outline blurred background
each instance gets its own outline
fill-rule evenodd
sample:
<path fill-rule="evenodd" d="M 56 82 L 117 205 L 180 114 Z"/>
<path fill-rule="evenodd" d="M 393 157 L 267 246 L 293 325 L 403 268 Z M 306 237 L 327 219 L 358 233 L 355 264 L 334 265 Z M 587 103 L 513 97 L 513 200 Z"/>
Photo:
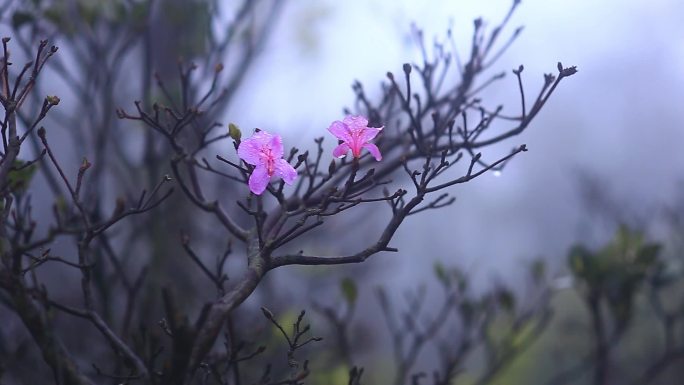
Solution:
<path fill-rule="evenodd" d="M 543 256 L 553 263 L 563 263 L 567 246 L 580 239 L 600 243 L 610 237 L 614 229 L 607 228 L 595 208 L 587 206 L 584 183 L 594 180 L 600 183 L 599 191 L 616 206 L 611 221 L 626 220 L 633 216 L 654 220 L 653 213 L 681 198 L 684 152 L 678 150 L 684 141 L 683 118 L 678 107 L 684 100 L 684 7 L 679 1 L 582 1 L 565 2 L 525 0 L 512 17 L 509 32 L 521 24 L 525 28 L 521 36 L 493 68 L 493 72 L 508 71 L 507 78 L 486 96 L 505 106 L 504 111 L 513 114 L 519 107 L 515 78 L 509 71 L 521 64 L 525 65 L 524 79 L 530 87 L 541 84 L 543 73 L 554 72 L 556 61 L 578 66 L 580 74 L 564 85 L 531 128 L 514 142 L 527 144 L 531 151 L 518 158 L 499 178 L 491 175 L 459 188 L 457 203 L 439 213 L 415 218 L 400 229 L 401 255 L 377 258 L 402 259 L 392 265 L 391 276 L 405 278 L 431 271 L 431 265 L 423 261 L 437 257 L 459 262 L 482 283 L 492 278 L 493 271 L 504 272 L 507 277 L 524 274 L 517 266 L 530 258 Z M 481 17 L 492 26 L 506 15 L 510 1 L 354 1 L 342 3 L 331 1 L 289 3 L 264 55 L 245 85 L 246 92 L 228 111 L 227 118 L 246 127 L 271 127 L 284 131 L 291 141 L 323 135 L 326 127 L 353 100 L 349 85 L 357 78 L 372 93 L 387 71 L 400 72 L 401 63 L 419 60 L 420 52 L 411 33 L 411 24 L 423 29 L 426 40 L 443 40 L 450 26 L 459 48 L 465 52 L 470 43 L 473 19 Z M 269 106 L 269 113 L 264 117 L 262 106 Z"/>
<path fill-rule="evenodd" d="M 519 107 L 515 78 L 509 71 L 521 64 L 525 65 L 524 79 L 529 86 L 542 84 L 542 73 L 553 72 L 556 62 L 578 66 L 578 74 L 561 86 L 529 130 L 511 142 L 528 144 L 530 151 L 517 158 L 499 175 L 491 174 L 456 189 L 457 203 L 447 208 L 410 219 L 401 227 L 394 243 L 402 251 L 396 255 L 380 255 L 356 270 L 373 269 L 360 283 L 367 294 L 360 299 L 366 313 L 378 314 L 376 297 L 369 294 L 374 286 L 386 286 L 399 298 L 409 289 L 431 279 L 435 260 L 463 269 L 476 292 L 486 291 L 503 282 L 523 294 L 533 259 L 542 258 L 559 286 L 570 285 L 567 261 L 569 248 L 577 242 L 596 248 L 610 241 L 620 224 L 630 225 L 669 245 L 682 233 L 667 220 L 673 212 L 681 214 L 684 180 L 684 114 L 684 23 L 684 4 L 677 1 L 557 1 L 525 0 L 513 15 L 508 31 L 522 24 L 525 30 L 491 71 L 508 71 L 507 77 L 485 95 L 513 115 Z M 492 26 L 506 15 L 510 1 L 324 1 L 292 3 L 287 9 L 262 60 L 245 88 L 253 92 L 237 101 L 227 116 L 247 127 L 282 127 L 291 139 L 319 135 L 341 106 L 351 105 L 348 84 L 357 78 L 371 91 L 387 71 L 400 72 L 400 63 L 419 61 L 420 54 L 411 26 L 422 29 L 427 40 L 442 40 L 450 27 L 458 47 L 466 52 L 471 40 L 472 21 L 479 16 Z M 570 321 L 546 346 L 547 363 L 538 354 L 520 377 L 505 377 L 496 383 L 591 383 L 591 377 L 557 378 L 544 376 L 568 364 L 586 347 L 572 342 L 585 335 Z M 558 308 L 579 310 L 572 294 L 562 299 Z M 649 351 L 650 346 L 636 337 L 635 350 Z M 273 106 L 266 118 L 261 111 L 263 105 Z M 678 265 L 682 254 L 671 249 Z M 625 378 L 637 380 L 637 375 L 629 371 Z M 660 378 L 663 383 L 676 383 L 675 379 Z"/>
<path fill-rule="evenodd" d="M 482 315 L 502 323 L 484 331 L 497 341 L 532 331 L 515 328 L 532 318 L 544 326 L 539 338 L 513 362 L 488 355 L 487 348 L 476 348 L 465 362 L 457 384 L 597 384 L 650 383 L 676 384 L 682 370 L 669 365 L 682 360 L 681 342 L 670 348 L 663 340 L 682 338 L 682 229 L 684 173 L 684 3 L 674 0 L 547 1 L 526 0 L 516 9 L 504 35 L 524 25 L 522 34 L 495 64 L 490 73 L 505 71 L 507 77 L 481 95 L 492 105 L 504 104 L 504 112 L 514 116 L 520 110 L 517 82 L 510 70 L 524 64 L 523 79 L 531 94 L 543 84 L 543 73 L 556 73 L 556 62 L 578 66 L 578 74 L 563 82 L 528 130 L 499 147 L 487 149 L 492 157 L 524 143 L 530 150 L 514 159 L 501 173 L 491 173 L 454 189 L 456 204 L 410 218 L 403 224 L 392 243 L 401 252 L 378 254 L 362 265 L 349 267 L 290 267 L 271 272 L 258 292 L 247 301 L 236 317 L 247 325 L 259 315 L 258 306 L 268 306 L 287 319 L 301 309 L 311 309 L 315 333 L 326 334 L 325 350 L 340 348 L 324 308 L 356 308 L 349 334 L 354 364 L 367 367 L 364 384 L 390 383 L 396 362 L 390 327 L 386 325 L 387 307 L 379 306 L 382 297 L 424 321 L 438 313 L 443 300 L 442 287 L 465 278 L 472 303 L 482 303 Z M 327 135 L 326 128 L 355 102 L 351 84 L 360 80 L 371 97 L 379 97 L 386 72 L 401 73 L 402 64 L 422 61 L 415 30 L 421 29 L 430 52 L 433 40 L 444 42 L 450 28 L 457 51 L 468 54 L 475 18 L 480 17 L 492 28 L 504 18 L 512 1 L 298 0 L 261 4 L 254 18 L 270 28 L 244 74 L 233 64 L 245 56 L 244 51 L 227 49 L 209 57 L 195 43 L 171 38 L 173 28 L 161 22 L 150 38 L 113 66 L 124 70 L 113 85 L 109 104 L 131 108 L 133 99 L 153 99 L 151 72 L 138 64 L 143 61 L 171 79 L 177 55 L 186 55 L 208 69 L 222 61 L 240 81 L 216 121 L 240 125 L 244 134 L 257 127 L 282 134 L 287 147 L 314 148 L 313 138 Z M 614 257 L 653 244 L 660 244 L 658 260 L 668 274 L 675 274 L 676 287 L 662 300 L 673 315 L 673 328 L 664 335 L 650 326 L 659 315 L 649 307 L 650 288 L 645 274 L 634 259 Z M 593 369 L 602 353 L 592 353 L 597 337 L 592 332 L 591 289 L 624 270 L 631 274 L 638 269 L 637 283 L 608 285 L 603 322 L 613 325 L 617 350 L 609 337 L 601 344 L 615 350 L 606 366 L 613 369 L 606 380 Z M 387 213 L 379 212 L 345 218 L 334 231 L 352 243 L 366 243 Z M 76 43 L 80 29 L 53 20 L 48 32 L 55 34 L 65 68 L 86 67 Z M 318 357 L 322 371 L 310 381 L 317 384 L 345 384 L 350 364 L 331 353 Z M 46 93 L 60 95 L 67 115 L 78 109 L 76 92 L 63 84 L 64 74 L 59 71 L 41 86 Z M 210 26 L 220 36 L 240 10 L 231 1 L 206 8 L 218 12 Z M 142 129 L 121 140 L 135 168 L 149 144 Z M 413 369 L 431 373 L 444 358 L 437 343 L 420 351 Z M 151 228 L 152 246 L 185 221 L 181 208 L 175 218 Z M 102 12 L 103 31 L 112 31 L 135 20 L 121 21 L 107 15 L 106 6 L 95 0 L 81 2 Z M 77 165 L 88 144 L 58 137 L 67 152 L 64 161 Z M 206 12 L 184 13 L 182 37 L 208 22 Z M 151 260 L 175 253 L 172 244 L 156 248 L 143 242 L 122 254 L 154 250 Z M 35 20 L 18 23 L 6 11 L 2 35 L 12 35 Z M 458 340 L 466 322 L 438 330 L 443 342 Z M 207 288 L 190 277 L 179 284 L 199 296 Z M 129 181 L 133 185 L 164 170 L 142 171 Z M 7 316 L 5 340 L 22 327 Z M 112 110 L 102 109 L 96 114 L 117 129 Z M 109 198 L 116 196 L 110 179 L 97 190 Z M 660 357 L 664 345 L 666 364 L 652 365 L 643 357 Z M 587 271 L 593 259 L 620 259 Z M 492 315 L 486 302 L 492 292 L 499 305 Z M 425 316 L 415 308 L 414 297 L 423 299 Z M 187 308 L 195 311 L 200 304 L 189 294 Z M 499 360 L 507 362 L 490 377 L 486 375 Z M 165 264 L 169 278 L 179 274 L 173 264 Z M 640 377 L 643 371 L 668 371 L 662 375 Z M 39 178 L 33 182 L 46 191 L 50 182 Z M 345 278 L 354 277 L 352 300 Z M 38 203 L 36 211 L 49 210 L 51 202 Z M 160 59 L 143 60 L 153 48 Z M 199 221 L 196 234 L 212 225 Z M 544 309 L 553 309 L 553 317 L 546 321 Z M 241 262 L 231 261 L 233 270 L 242 268 Z M 626 305 L 610 296 L 629 298 Z M 225 143 L 216 152 L 231 152 Z M 326 240 L 311 242 L 325 249 Z M 132 260 L 131 267 L 150 262 Z M 82 44 L 85 55 L 92 46 Z"/>

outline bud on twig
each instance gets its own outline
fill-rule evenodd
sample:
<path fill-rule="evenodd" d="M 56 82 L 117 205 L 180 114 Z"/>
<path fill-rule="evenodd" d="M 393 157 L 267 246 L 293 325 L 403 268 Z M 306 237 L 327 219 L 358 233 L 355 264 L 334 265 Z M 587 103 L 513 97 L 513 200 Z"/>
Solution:
<path fill-rule="evenodd" d="M 560 75 L 561 77 L 565 77 L 573 75 L 578 72 L 576 66 L 570 66 L 572 67 L 565 68 L 561 70 Z"/>
<path fill-rule="evenodd" d="M 555 76 L 551 74 L 544 74 L 545 83 L 548 85 L 549 85 L 554 82 L 555 78 Z"/>
<path fill-rule="evenodd" d="M 264 315 L 268 320 L 272 321 L 274 320 L 274 316 L 272 312 L 266 308 L 265 307 L 261 307 L 261 309 Z"/>
<path fill-rule="evenodd" d="M 478 29 L 482 27 L 483 22 L 482 18 L 478 18 L 473 21 L 475 29 Z"/>
<path fill-rule="evenodd" d="M 82 161 L 81 165 L 79 169 L 79 172 L 83 172 L 90 168 L 92 164 L 84 157 Z"/>
<path fill-rule="evenodd" d="M 241 131 L 238 126 L 233 123 L 229 123 L 228 128 L 229 128 L 228 133 L 231 138 L 235 141 L 240 141 L 241 139 Z"/>
<path fill-rule="evenodd" d="M 409 63 L 404 63 L 403 66 L 403 70 L 407 75 L 411 73 L 412 67 Z"/>
<path fill-rule="evenodd" d="M 117 216 L 123 213 L 125 209 L 125 201 L 123 197 L 118 197 L 116 200 L 116 205 L 114 211 L 113 216 Z"/>
<path fill-rule="evenodd" d="M 52 95 L 54 96 L 46 96 L 46 99 L 47 103 L 53 106 L 56 105 L 58 105 L 60 101 L 60 99 L 58 96 Z"/>

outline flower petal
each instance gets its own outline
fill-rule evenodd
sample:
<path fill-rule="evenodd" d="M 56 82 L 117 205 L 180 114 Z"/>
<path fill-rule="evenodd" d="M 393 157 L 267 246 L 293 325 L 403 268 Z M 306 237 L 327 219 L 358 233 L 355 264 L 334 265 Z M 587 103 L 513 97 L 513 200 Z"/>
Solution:
<path fill-rule="evenodd" d="M 248 138 L 240 143 L 238 150 L 238 156 L 247 163 L 253 165 L 258 165 L 261 161 L 260 157 L 261 149 L 261 145 L 258 140 L 254 140 L 253 138 Z"/>
<path fill-rule="evenodd" d="M 252 140 L 256 143 L 261 147 L 266 146 L 268 145 L 273 135 L 263 130 L 260 130 L 256 132 L 247 140 Z"/>
<path fill-rule="evenodd" d="M 368 123 L 368 121 L 365 117 L 361 116 L 356 116 L 348 115 L 343 119 L 343 123 L 347 125 L 351 130 L 360 129 L 367 127 Z"/>
<path fill-rule="evenodd" d="M 338 121 L 335 121 L 329 126 L 328 131 L 330 132 L 336 137 L 341 140 L 347 142 L 351 142 L 353 139 L 350 131 L 348 126 L 342 122 Z"/>
<path fill-rule="evenodd" d="M 367 143 L 362 146 L 365 148 L 371 153 L 376 160 L 376 161 L 380 161 L 382 158 L 382 156 L 378 147 L 374 144 L 370 143 Z"/>
<path fill-rule="evenodd" d="M 337 158 L 341 158 L 346 156 L 346 155 L 350 149 L 349 145 L 346 144 L 348 143 L 340 143 L 333 151 L 333 156 Z"/>
<path fill-rule="evenodd" d="M 280 177 L 288 184 L 292 184 L 298 175 L 296 170 L 284 159 L 278 159 L 275 163 L 275 175 Z"/>
<path fill-rule="evenodd" d="M 266 167 L 262 165 L 258 165 L 252 172 L 248 182 L 249 186 L 251 192 L 257 195 L 261 195 L 269 184 L 270 178 Z"/>
<path fill-rule="evenodd" d="M 359 140 L 360 142 L 364 143 L 368 142 L 376 137 L 378 134 L 384 127 L 375 128 L 373 127 L 365 127 L 360 131 Z"/>
<path fill-rule="evenodd" d="M 270 139 L 268 145 L 270 147 L 272 156 L 277 159 L 282 158 L 284 152 L 283 148 L 282 139 L 279 135 L 273 135 Z"/>

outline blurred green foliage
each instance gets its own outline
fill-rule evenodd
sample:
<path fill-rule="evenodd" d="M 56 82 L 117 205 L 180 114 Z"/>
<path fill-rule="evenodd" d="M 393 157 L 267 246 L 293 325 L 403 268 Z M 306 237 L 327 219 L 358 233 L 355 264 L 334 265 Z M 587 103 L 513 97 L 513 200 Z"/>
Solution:
<path fill-rule="evenodd" d="M 37 168 L 36 163 L 28 164 L 24 161 L 16 159 L 14 162 L 13 166 L 8 175 L 9 189 L 14 193 L 20 195 L 24 193 L 28 188 Z"/>
<path fill-rule="evenodd" d="M 664 242 L 653 240 L 643 232 L 619 225 L 612 239 L 595 249 L 582 244 L 573 245 L 568 251 L 566 269 L 551 277 L 543 260 L 533 261 L 529 267 L 529 280 L 539 295 L 520 296 L 520 292 L 497 286 L 478 296 L 469 291 L 469 277 L 460 270 L 437 262 L 433 266 L 435 280 L 446 290 L 456 290 L 460 296 L 453 309 L 459 320 L 458 327 L 436 337 L 433 346 L 455 347 L 464 334 L 475 333 L 472 345 L 459 360 L 459 365 L 449 384 L 466 385 L 505 384 L 597 384 L 593 375 L 597 362 L 594 356 L 597 344 L 596 325 L 591 321 L 600 318 L 607 345 L 609 377 L 613 383 L 626 383 L 643 378 L 650 384 L 674 384 L 682 370 L 675 365 L 664 365 L 662 371 L 653 374 L 648 371 L 670 352 L 684 349 L 684 341 L 664 339 L 664 322 L 681 322 L 684 317 L 684 275 L 677 269 L 679 265 L 678 250 L 665 255 Z M 313 357 L 312 367 L 319 368 L 310 378 L 316 385 L 347 384 L 349 367 L 334 364 L 336 358 L 328 352 Z M 366 383 L 392 384 L 396 363 L 393 355 L 377 355 L 366 362 Z M 354 302 L 359 295 L 355 283 L 348 278 L 341 281 L 341 295 L 345 302 Z M 418 373 L 425 367 L 435 369 L 445 357 L 443 352 L 437 354 L 437 361 L 421 360 L 412 373 Z M 414 383 L 432 384 L 428 371 L 422 380 Z M 355 351 L 357 355 L 368 357 L 367 352 Z M 476 325 L 485 325 L 479 333 Z M 375 330 L 384 336 L 385 331 Z"/>

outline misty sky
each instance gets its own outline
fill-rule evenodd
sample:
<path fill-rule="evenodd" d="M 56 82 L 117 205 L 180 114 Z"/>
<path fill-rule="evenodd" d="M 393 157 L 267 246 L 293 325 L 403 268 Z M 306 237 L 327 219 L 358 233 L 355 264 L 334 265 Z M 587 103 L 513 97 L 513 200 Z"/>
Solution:
<path fill-rule="evenodd" d="M 601 178 L 601 186 L 625 212 L 645 213 L 675 199 L 684 176 L 684 116 L 681 111 L 684 98 L 684 4 L 674 0 L 646 1 L 565 1 L 523 0 L 510 24 L 509 32 L 519 25 L 525 25 L 524 33 L 493 69 L 497 73 L 525 64 L 524 78 L 529 96 L 541 85 L 543 72 L 555 72 L 556 62 L 578 66 L 579 74 L 566 81 L 525 134 L 504 144 L 506 150 L 525 142 L 531 150 L 513 161 L 499 178 L 490 174 L 453 191 L 458 199 L 453 207 L 410 220 L 400 231 L 395 246 L 401 247 L 401 255 L 378 258 L 400 258 L 391 273 L 405 278 L 420 270 L 431 270 L 431 263 L 422 263 L 437 257 L 448 263 L 457 263 L 481 278 L 520 276 L 525 261 L 541 256 L 562 264 L 568 245 L 580 239 L 600 244 L 611 232 L 581 205 L 577 175 L 584 171 Z M 305 148 L 309 142 L 299 139 L 325 135 L 328 123 L 341 117 L 341 108 L 354 102 L 350 83 L 359 78 L 372 93 L 388 70 L 399 72 L 402 63 L 419 58 L 410 35 L 411 22 L 424 29 L 426 37 L 443 38 L 451 21 L 457 42 L 466 52 L 474 17 L 481 16 L 492 26 L 503 17 L 511 1 L 425 1 L 362 0 L 346 1 L 290 1 L 264 56 L 244 86 L 243 93 L 226 118 L 248 129 L 260 127 L 282 132 L 286 142 Z M 487 96 L 507 103 L 507 112 L 516 113 L 519 107 L 514 77 L 509 75 Z"/>

